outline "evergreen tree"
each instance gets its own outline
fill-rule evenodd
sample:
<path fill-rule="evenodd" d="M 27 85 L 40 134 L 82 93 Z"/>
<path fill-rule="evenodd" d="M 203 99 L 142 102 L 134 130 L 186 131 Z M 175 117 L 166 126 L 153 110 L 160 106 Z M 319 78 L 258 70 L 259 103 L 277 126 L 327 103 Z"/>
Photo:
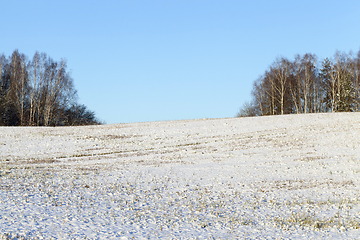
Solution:
<path fill-rule="evenodd" d="M 351 79 L 350 74 L 346 74 L 341 80 L 340 84 L 341 88 L 339 93 L 337 93 L 336 104 L 337 108 L 336 111 L 339 112 L 351 112 L 354 106 L 355 94 L 354 88 Z"/>
<path fill-rule="evenodd" d="M 331 61 L 327 58 L 326 57 L 322 63 L 322 67 L 319 74 L 320 79 L 322 88 L 324 103 L 325 103 L 325 110 L 328 111 L 334 111 L 335 109 L 336 94 L 335 89 L 335 81 L 333 80 L 332 73 L 333 75 L 332 70 Z"/>
<path fill-rule="evenodd" d="M 251 104 L 245 103 L 238 116 L 266 115 L 300 113 L 330 112 L 357 111 L 360 109 L 360 75 L 359 71 L 360 67 L 360 51 L 355 58 L 350 54 L 336 52 L 333 59 L 325 58 L 322 63 L 320 71 L 317 70 L 316 56 L 312 54 L 296 55 L 293 61 L 286 60 L 273 63 L 268 70 L 254 82 L 253 87 Z"/>

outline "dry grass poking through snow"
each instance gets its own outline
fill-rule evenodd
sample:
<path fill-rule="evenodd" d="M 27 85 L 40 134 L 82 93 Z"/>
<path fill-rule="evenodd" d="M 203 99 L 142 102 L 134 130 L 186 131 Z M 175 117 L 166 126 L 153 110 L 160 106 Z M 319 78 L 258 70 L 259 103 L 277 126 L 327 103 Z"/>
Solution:
<path fill-rule="evenodd" d="M 125 124 L 81 127 L 47 128 L 0 128 L 0 239 L 139 239 L 234 239 L 356 239 L 360 238 L 360 189 L 360 114 L 354 113 L 277 116 L 237 119 L 217 119 Z"/>

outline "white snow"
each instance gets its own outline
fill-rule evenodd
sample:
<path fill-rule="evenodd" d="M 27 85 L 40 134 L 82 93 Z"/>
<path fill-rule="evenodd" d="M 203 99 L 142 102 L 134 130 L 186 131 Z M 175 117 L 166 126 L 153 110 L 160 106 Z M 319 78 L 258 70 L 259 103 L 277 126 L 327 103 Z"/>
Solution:
<path fill-rule="evenodd" d="M 354 239 L 360 239 L 360 113 L 333 113 L 243 118 L 154 122 L 80 127 L 39 128 L 21 127 L 0 127 L 0 239 L 155 239 L 159 238 L 170 239 Z"/>

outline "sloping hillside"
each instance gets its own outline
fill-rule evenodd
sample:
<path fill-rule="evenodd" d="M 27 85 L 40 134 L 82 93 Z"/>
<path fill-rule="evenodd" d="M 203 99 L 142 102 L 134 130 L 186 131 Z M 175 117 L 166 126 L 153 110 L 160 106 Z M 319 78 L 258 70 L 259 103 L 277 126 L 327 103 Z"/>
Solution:
<path fill-rule="evenodd" d="M 242 118 L 154 122 L 80 127 L 41 128 L 12 127 L 0 129 L 0 231 L 11 239 L 19 236 L 53 238 L 121 238 L 181 238 L 185 239 L 232 238 L 266 239 L 279 237 L 295 239 L 324 238 L 343 239 L 360 238 L 360 147 L 360 113 L 335 113 Z"/>

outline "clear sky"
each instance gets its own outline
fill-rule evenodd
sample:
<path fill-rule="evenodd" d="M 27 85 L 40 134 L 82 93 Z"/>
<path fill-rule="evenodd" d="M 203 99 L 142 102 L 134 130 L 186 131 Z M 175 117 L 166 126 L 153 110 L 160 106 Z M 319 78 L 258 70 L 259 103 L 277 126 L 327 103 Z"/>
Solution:
<path fill-rule="evenodd" d="M 55 60 L 66 58 L 78 91 L 79 101 L 95 112 L 100 119 L 110 123 L 187 119 L 234 117 L 245 101 L 250 101 L 253 81 L 259 77 L 277 57 L 282 56 L 292 59 L 295 54 L 314 53 L 320 58 L 332 57 L 336 50 L 347 52 L 352 51 L 357 52 L 360 48 L 360 1 L 303 0 L 299 1 L 285 0 L 281 1 L 271 0 L 260 1 L 222 0 L 132 0 L 96 1 L 86 0 L 0 1 L 1 14 L 0 52 L 8 56 L 16 49 L 31 59 L 36 51 L 44 52 Z"/>

